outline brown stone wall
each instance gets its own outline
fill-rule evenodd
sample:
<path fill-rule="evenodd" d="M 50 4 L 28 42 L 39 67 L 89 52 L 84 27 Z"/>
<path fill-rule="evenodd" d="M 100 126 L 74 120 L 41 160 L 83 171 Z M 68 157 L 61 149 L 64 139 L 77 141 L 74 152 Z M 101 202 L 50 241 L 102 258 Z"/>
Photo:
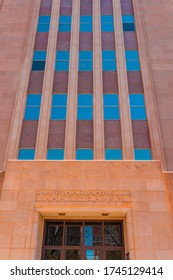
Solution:
<path fill-rule="evenodd" d="M 27 1 L 22 1 L 20 0 L 12 1 L 7 0 L 3 2 L 1 11 L 0 24 L 1 43 L 0 46 L 0 83 L 1 87 L 0 94 L 0 136 L 0 170 L 4 169 L 3 168 L 5 154 L 10 124 L 16 96 L 17 92 L 17 88 L 19 75 L 23 60 L 25 51 L 25 46 L 32 8 L 34 1 L 29 0 Z"/>
<path fill-rule="evenodd" d="M 144 19 L 146 34 L 147 41 L 148 51 L 153 78 L 158 108 L 161 131 L 163 141 L 165 157 L 168 170 L 173 170 L 173 124 L 172 126 L 173 120 L 173 54 L 173 47 L 172 49 L 173 41 L 173 5 L 171 0 L 159 0 L 161 1 L 155 0 L 152 1 L 148 0 L 140 0 Z"/>
<path fill-rule="evenodd" d="M 41 256 L 41 251 L 43 231 L 43 223 L 45 218 L 54 218 L 58 219 L 58 213 L 65 213 L 64 219 L 102 219 L 102 213 L 108 213 L 108 219 L 113 219 L 120 218 L 124 220 L 126 231 L 124 232 L 126 241 L 125 250 L 130 253 L 130 259 L 173 259 L 173 221 L 171 217 L 167 197 L 165 193 L 166 185 L 169 187 L 170 181 L 163 180 L 163 175 L 161 171 L 160 163 L 156 161 L 151 162 L 93 161 L 88 162 L 84 161 L 66 161 L 62 162 L 50 161 L 36 161 L 32 162 L 12 161 L 8 163 L 4 181 L 4 185 L 1 197 L 0 210 L 0 258 L 5 259 L 39 259 Z"/>

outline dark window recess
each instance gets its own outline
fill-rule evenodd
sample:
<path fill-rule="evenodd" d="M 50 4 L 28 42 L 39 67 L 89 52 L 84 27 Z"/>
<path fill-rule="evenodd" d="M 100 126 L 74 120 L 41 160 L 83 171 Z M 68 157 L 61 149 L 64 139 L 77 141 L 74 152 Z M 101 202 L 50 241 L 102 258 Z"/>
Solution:
<path fill-rule="evenodd" d="M 42 259 L 51 260 L 75 260 L 79 259 L 84 260 L 121 260 L 125 258 L 124 251 L 123 226 L 122 221 L 101 221 L 97 222 L 91 221 L 77 221 L 79 222 L 69 221 L 60 222 L 54 221 L 45 221 L 44 240 L 42 256 Z"/>
<path fill-rule="evenodd" d="M 32 67 L 32 71 L 44 71 L 45 69 L 45 61 L 33 61 Z"/>
<path fill-rule="evenodd" d="M 117 148 L 121 149 L 122 147 L 121 129 L 120 121 L 118 120 L 107 120 L 105 121 L 104 122 L 104 126 L 105 144 L 105 148 Z"/>

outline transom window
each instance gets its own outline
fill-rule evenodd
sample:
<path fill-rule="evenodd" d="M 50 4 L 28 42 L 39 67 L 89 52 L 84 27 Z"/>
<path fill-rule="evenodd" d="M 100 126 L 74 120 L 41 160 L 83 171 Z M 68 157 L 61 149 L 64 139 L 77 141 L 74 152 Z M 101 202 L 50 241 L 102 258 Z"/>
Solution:
<path fill-rule="evenodd" d="M 42 259 L 51 260 L 119 260 L 124 259 L 124 251 L 123 230 L 123 226 L 122 221 L 102 221 L 98 222 L 88 221 L 80 221 L 76 222 L 70 221 L 62 222 L 52 221 L 47 221 L 45 224 L 44 240 L 42 256 Z"/>

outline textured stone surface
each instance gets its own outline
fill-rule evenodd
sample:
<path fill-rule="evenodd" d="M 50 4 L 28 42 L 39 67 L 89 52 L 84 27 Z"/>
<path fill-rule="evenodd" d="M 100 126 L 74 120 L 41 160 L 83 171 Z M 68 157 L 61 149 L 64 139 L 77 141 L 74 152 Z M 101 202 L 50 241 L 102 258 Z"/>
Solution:
<path fill-rule="evenodd" d="M 102 0 L 100 1 L 101 7 L 101 14 L 103 14 L 107 15 L 112 14 L 112 0 L 106 0 L 108 1 Z"/>
<path fill-rule="evenodd" d="M 102 49 L 105 50 L 114 50 L 115 48 L 115 40 L 114 33 L 112 32 L 102 32 Z"/>
<path fill-rule="evenodd" d="M 93 93 L 93 75 L 92 77 L 93 73 L 91 72 L 79 72 L 78 77 L 78 93 Z"/>
<path fill-rule="evenodd" d="M 67 93 L 68 89 L 68 72 L 55 72 L 54 75 L 53 93 Z"/>
<path fill-rule="evenodd" d="M 93 41 L 92 36 L 93 36 L 91 32 L 80 32 L 79 43 L 79 50 L 92 50 L 93 45 Z"/>
<path fill-rule="evenodd" d="M 61 0 L 60 15 L 71 15 L 72 13 L 72 0 L 63 0 L 62 2 Z"/>
<path fill-rule="evenodd" d="M 92 0 L 86 0 L 88 1 L 82 0 L 80 2 L 81 7 L 80 8 L 80 14 L 83 15 L 91 15 L 92 13 Z"/>
<path fill-rule="evenodd" d="M 109 71 L 103 71 L 103 93 L 118 93 L 118 87 L 117 72 Z"/>
<path fill-rule="evenodd" d="M 62 121 L 55 120 L 51 120 L 50 122 L 49 129 L 48 144 L 48 148 L 64 148 L 65 136 L 65 131 L 66 121 L 60 120 Z"/>
<path fill-rule="evenodd" d="M 136 32 L 124 32 L 124 37 L 125 49 L 128 50 L 137 50 L 138 48 L 137 40 L 136 36 Z"/>
<path fill-rule="evenodd" d="M 35 148 L 36 143 L 37 131 L 38 125 L 38 121 L 28 121 L 24 120 L 23 123 L 21 135 L 20 144 L 20 148 Z"/>
<path fill-rule="evenodd" d="M 122 148 L 122 144 L 121 131 L 120 121 L 116 121 L 106 120 L 108 121 L 104 121 L 104 126 L 105 144 L 105 148 Z"/>
<path fill-rule="evenodd" d="M 149 134 L 148 125 L 147 121 L 138 121 L 140 120 L 134 121 L 133 119 L 132 124 L 133 137 L 134 143 L 134 147 L 137 148 L 150 148 L 150 141 Z"/>
<path fill-rule="evenodd" d="M 28 93 L 42 93 L 43 80 L 44 76 L 44 72 L 42 71 L 31 71 L 29 82 L 28 89 Z"/>
<path fill-rule="evenodd" d="M 48 37 L 48 33 L 46 32 L 37 32 L 36 37 L 34 49 L 37 50 L 47 50 Z"/>
<path fill-rule="evenodd" d="M 128 78 L 128 83 L 129 89 L 129 93 L 143 93 L 143 89 L 142 78 L 141 73 L 140 71 L 136 72 L 138 71 L 129 71 L 127 72 Z"/>
<path fill-rule="evenodd" d="M 59 32 L 58 36 L 56 49 L 59 50 L 69 50 L 70 48 L 70 32 Z"/>
<path fill-rule="evenodd" d="M 79 121 L 78 119 L 77 124 L 76 141 L 76 148 L 93 148 L 93 121 Z"/>
<path fill-rule="evenodd" d="M 132 15 L 133 13 L 133 11 L 132 0 L 121 0 L 122 14 Z"/>

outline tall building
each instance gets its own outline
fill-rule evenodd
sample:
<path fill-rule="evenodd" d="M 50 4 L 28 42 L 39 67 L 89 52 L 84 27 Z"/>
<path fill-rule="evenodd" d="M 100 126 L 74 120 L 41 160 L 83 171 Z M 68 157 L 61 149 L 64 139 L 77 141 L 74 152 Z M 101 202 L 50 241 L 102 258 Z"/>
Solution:
<path fill-rule="evenodd" d="M 156 259 L 173 259 L 173 98 L 173 5 L 171 0 L 18 0 L 0 0 L 0 62 L 0 171 L 0 259 Z"/>

